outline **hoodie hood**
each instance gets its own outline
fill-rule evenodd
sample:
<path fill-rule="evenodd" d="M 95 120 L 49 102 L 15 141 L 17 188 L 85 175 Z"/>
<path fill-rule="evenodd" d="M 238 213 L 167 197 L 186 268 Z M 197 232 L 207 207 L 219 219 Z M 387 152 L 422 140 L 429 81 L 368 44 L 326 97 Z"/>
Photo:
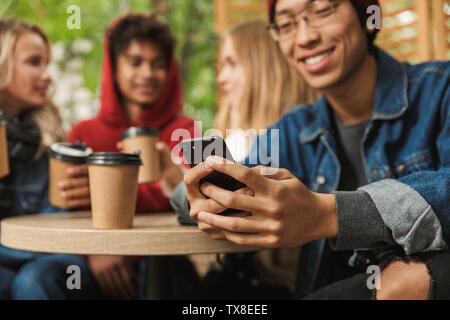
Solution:
<path fill-rule="evenodd" d="M 183 102 L 181 77 L 179 67 L 176 59 L 172 57 L 170 61 L 167 79 L 163 89 L 158 99 L 154 105 L 143 111 L 137 123 L 129 123 L 125 115 L 117 90 L 111 58 L 110 47 L 108 39 L 110 33 L 122 18 L 120 18 L 111 24 L 105 34 L 105 38 L 103 48 L 103 61 L 101 75 L 101 105 L 99 115 L 100 119 L 110 125 L 120 127 L 133 125 L 138 126 L 148 126 L 158 128 L 163 127 L 181 113 Z"/>

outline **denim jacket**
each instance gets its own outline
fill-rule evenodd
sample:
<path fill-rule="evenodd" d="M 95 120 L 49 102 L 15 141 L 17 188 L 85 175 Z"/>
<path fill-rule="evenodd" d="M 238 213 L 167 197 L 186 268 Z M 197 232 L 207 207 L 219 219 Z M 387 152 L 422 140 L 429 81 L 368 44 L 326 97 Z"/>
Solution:
<path fill-rule="evenodd" d="M 2 179 L 0 186 L 0 193 L 6 193 L 10 195 L 7 199 L 0 200 L 4 202 L 9 201 L 13 201 L 11 210 L 6 211 L 0 202 L 0 219 L 13 216 L 37 213 L 48 213 L 65 211 L 50 205 L 48 198 L 48 186 L 49 162 L 48 155 L 44 154 L 40 159 L 31 163 L 31 164 L 22 166 L 14 170 L 12 179 Z"/>
<path fill-rule="evenodd" d="M 20 166 L 20 168 L 13 168 L 11 177 L 3 178 L 0 182 L 0 219 L 15 216 L 39 213 L 63 212 L 66 210 L 55 207 L 49 203 L 48 196 L 48 184 L 49 162 L 48 155 L 44 154 L 40 159 L 27 165 Z M 6 267 L 13 269 L 17 269 L 26 262 L 44 254 L 41 253 L 31 252 L 9 248 L 0 245 L 0 265 Z"/>
<path fill-rule="evenodd" d="M 400 63 L 383 51 L 377 48 L 376 53 L 378 64 L 374 111 L 361 143 L 361 151 L 368 183 L 354 192 L 366 192 L 373 201 L 386 228 L 394 240 L 407 254 L 448 249 L 445 240 L 450 239 L 450 62 L 432 62 L 416 65 Z M 337 155 L 336 137 L 333 131 L 327 100 L 323 96 L 314 104 L 293 107 L 280 121 L 258 137 L 245 164 L 250 166 L 263 165 L 288 169 L 310 189 L 316 192 L 327 193 L 335 192 L 339 184 L 341 170 Z M 376 247 L 386 237 L 374 234 L 374 224 L 364 213 L 338 212 L 338 237 L 331 241 L 335 250 L 345 250 Z M 303 246 L 299 269 L 303 271 L 300 281 L 306 281 L 304 294 L 311 291 L 325 241 L 319 240 Z M 361 230 L 351 229 L 351 224 L 367 226 Z"/>
<path fill-rule="evenodd" d="M 374 111 L 361 143 L 361 151 L 369 184 L 360 188 L 356 192 L 364 191 L 371 197 L 385 225 L 392 233 L 392 238 L 407 254 L 448 249 L 445 240 L 450 239 L 450 63 L 437 61 L 416 65 L 398 62 L 382 50 L 377 49 L 378 69 Z M 340 166 L 337 155 L 336 140 L 332 127 L 327 100 L 323 96 L 313 105 L 295 106 L 276 124 L 269 129 L 266 134 L 259 137 L 246 163 L 247 165 L 268 164 L 261 161 L 261 155 L 265 155 L 265 160 L 270 159 L 270 166 L 288 169 L 310 189 L 317 192 L 331 193 L 337 190 L 340 177 Z M 338 238 L 331 241 L 335 249 L 340 250 L 376 247 L 378 243 L 373 235 L 372 221 L 364 215 L 338 211 Z M 320 261 L 320 253 L 323 249 L 324 239 L 309 244 L 315 253 L 307 263 L 305 274 L 312 276 Z M 347 226 L 352 225 L 366 225 L 366 229 L 358 230 L 359 236 L 355 237 Z M 384 240 L 381 234 L 378 240 Z"/>

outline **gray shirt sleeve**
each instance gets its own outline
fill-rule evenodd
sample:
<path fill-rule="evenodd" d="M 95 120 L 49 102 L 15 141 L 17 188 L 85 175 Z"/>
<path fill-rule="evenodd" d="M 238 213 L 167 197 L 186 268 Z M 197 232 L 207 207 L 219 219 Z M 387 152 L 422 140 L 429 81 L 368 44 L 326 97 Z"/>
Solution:
<path fill-rule="evenodd" d="M 174 190 L 170 200 L 170 202 L 177 214 L 178 220 L 179 223 L 185 225 L 195 225 L 198 223 L 189 216 L 190 207 L 186 195 L 186 187 L 182 181 Z"/>
<path fill-rule="evenodd" d="M 334 250 L 343 250 L 369 248 L 376 246 L 381 243 L 394 244 L 400 245 L 404 250 L 406 254 L 421 252 L 427 252 L 447 249 L 447 245 L 442 236 L 442 227 L 432 209 L 420 195 L 412 189 L 404 187 L 394 180 L 383 180 L 351 192 L 335 192 L 336 200 L 336 208 L 338 220 L 338 234 L 337 239 L 330 239 L 330 244 Z"/>
<path fill-rule="evenodd" d="M 330 244 L 333 250 L 346 250 L 368 248 L 374 247 L 381 243 L 390 244 L 396 244 L 388 227 L 386 226 L 369 194 L 363 191 L 335 191 L 336 207 L 338 222 L 338 235 L 337 239 L 330 239 Z"/>
<path fill-rule="evenodd" d="M 443 231 L 439 219 L 430 204 L 416 191 L 408 185 L 393 179 L 385 179 L 370 184 L 357 189 L 365 192 L 370 196 L 386 226 L 392 231 L 392 235 L 396 243 L 403 247 L 406 254 L 410 254 L 420 252 L 427 252 L 443 250 L 447 250 L 447 245 L 443 238 Z"/>
<path fill-rule="evenodd" d="M 338 221 L 338 238 L 330 242 L 335 250 L 356 249 L 362 249 L 374 247 L 379 241 L 389 244 L 394 243 L 401 246 L 407 254 L 443 250 L 447 249 L 447 245 L 443 239 L 443 233 L 441 225 L 432 207 L 419 193 L 407 185 L 393 179 L 386 179 L 371 183 L 368 183 L 363 163 L 364 161 L 360 147 L 363 135 L 369 122 L 363 122 L 352 125 L 346 125 L 340 122 L 339 117 L 333 112 L 337 133 L 337 147 L 339 160 L 341 164 L 341 179 L 338 190 L 352 190 L 348 192 L 335 192 Z"/>

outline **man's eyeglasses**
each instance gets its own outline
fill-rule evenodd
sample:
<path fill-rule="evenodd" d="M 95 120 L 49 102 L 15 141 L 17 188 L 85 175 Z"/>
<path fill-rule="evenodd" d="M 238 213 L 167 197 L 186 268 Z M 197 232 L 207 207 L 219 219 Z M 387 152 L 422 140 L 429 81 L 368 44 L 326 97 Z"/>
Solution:
<path fill-rule="evenodd" d="M 326 24 L 334 14 L 337 6 L 342 0 L 312 0 L 303 9 L 296 13 L 279 14 L 275 19 L 274 23 L 268 26 L 268 28 L 272 36 L 275 41 L 283 41 L 292 38 L 296 34 L 301 18 L 311 27 L 320 27 Z"/>

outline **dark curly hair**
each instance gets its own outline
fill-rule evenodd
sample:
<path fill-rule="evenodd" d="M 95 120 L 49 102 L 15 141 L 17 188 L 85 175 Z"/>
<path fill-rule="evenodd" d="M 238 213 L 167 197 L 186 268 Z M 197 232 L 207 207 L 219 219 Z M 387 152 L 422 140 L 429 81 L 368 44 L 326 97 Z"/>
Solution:
<path fill-rule="evenodd" d="M 127 49 L 132 40 L 135 40 L 149 42 L 153 45 L 156 46 L 165 57 L 168 65 L 174 54 L 175 40 L 169 26 L 165 23 L 161 21 L 154 15 L 148 16 L 141 14 L 130 14 L 120 19 L 118 22 L 109 33 L 108 38 L 113 68 L 116 69 L 117 58 L 123 51 Z"/>
<path fill-rule="evenodd" d="M 355 10 L 358 16 L 361 26 L 365 33 L 367 37 L 367 39 L 368 49 L 369 53 L 374 54 L 375 52 L 375 44 L 374 44 L 377 33 L 375 32 L 369 32 L 366 30 L 366 26 L 367 18 L 368 18 L 367 13 L 356 4 L 354 0 L 351 0 L 350 2 Z"/>

